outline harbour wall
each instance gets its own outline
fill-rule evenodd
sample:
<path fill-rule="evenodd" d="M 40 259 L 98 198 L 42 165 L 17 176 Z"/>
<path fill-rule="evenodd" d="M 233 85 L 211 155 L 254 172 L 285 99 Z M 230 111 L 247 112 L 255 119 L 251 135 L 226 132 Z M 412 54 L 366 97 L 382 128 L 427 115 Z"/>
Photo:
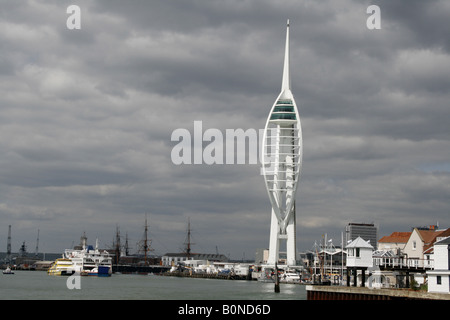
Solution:
<path fill-rule="evenodd" d="M 371 289 L 364 287 L 327 286 L 306 285 L 307 296 L 307 300 L 450 300 L 450 294 L 431 293 L 422 291 L 416 291 L 400 289 Z"/>
<path fill-rule="evenodd" d="M 199 278 L 215 279 L 232 280 L 252 280 L 252 279 L 251 275 L 242 275 L 224 274 L 202 273 L 192 273 L 180 271 L 176 271 L 174 272 L 169 272 L 161 273 L 161 275 L 166 276 L 178 277 Z"/>
<path fill-rule="evenodd" d="M 171 268 L 169 267 L 159 265 L 143 266 L 121 265 L 112 265 L 112 272 L 115 273 L 121 273 L 125 274 L 134 273 L 140 273 L 144 274 L 155 273 L 153 274 L 165 273 Z"/>

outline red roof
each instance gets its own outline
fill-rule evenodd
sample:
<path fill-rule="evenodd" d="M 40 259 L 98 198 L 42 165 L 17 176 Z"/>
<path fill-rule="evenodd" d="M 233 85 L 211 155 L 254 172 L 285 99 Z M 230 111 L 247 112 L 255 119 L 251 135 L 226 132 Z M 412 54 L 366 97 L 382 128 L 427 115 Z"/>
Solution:
<path fill-rule="evenodd" d="M 424 252 L 431 248 L 434 244 L 436 242 L 436 238 L 439 237 L 445 237 L 450 236 L 450 228 L 443 230 L 435 231 L 429 230 L 431 231 L 425 230 L 418 230 L 418 231 L 424 242 Z"/>
<path fill-rule="evenodd" d="M 378 242 L 387 243 L 406 243 L 408 240 L 412 232 L 394 232 L 389 236 L 385 236 L 381 238 Z"/>

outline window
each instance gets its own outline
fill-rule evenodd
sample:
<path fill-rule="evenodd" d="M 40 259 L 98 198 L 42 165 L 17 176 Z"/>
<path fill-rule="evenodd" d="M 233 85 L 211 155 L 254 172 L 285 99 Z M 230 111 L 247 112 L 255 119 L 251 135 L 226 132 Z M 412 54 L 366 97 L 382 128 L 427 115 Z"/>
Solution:
<path fill-rule="evenodd" d="M 285 106 L 281 105 L 283 106 L 275 106 L 274 111 L 275 112 L 295 112 L 293 106 Z"/>
<path fill-rule="evenodd" d="M 272 113 L 270 120 L 280 120 L 278 119 L 285 120 L 296 120 L 296 116 L 295 113 Z"/>
<path fill-rule="evenodd" d="M 441 276 L 438 276 L 436 277 L 437 285 L 441 285 L 442 283 L 442 281 Z"/>
<path fill-rule="evenodd" d="M 413 250 L 417 249 L 416 248 L 416 241 L 413 241 Z"/>
<path fill-rule="evenodd" d="M 292 104 L 292 101 L 289 99 L 281 99 L 277 101 L 277 104 Z"/>
<path fill-rule="evenodd" d="M 356 248 L 356 257 L 360 257 L 360 248 Z"/>

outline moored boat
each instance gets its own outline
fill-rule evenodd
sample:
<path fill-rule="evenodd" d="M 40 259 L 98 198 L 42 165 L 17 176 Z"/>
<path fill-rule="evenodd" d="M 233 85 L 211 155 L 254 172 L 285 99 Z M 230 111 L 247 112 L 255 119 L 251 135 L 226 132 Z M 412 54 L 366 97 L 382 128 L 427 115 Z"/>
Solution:
<path fill-rule="evenodd" d="M 3 269 L 3 274 L 14 274 L 14 273 L 9 266 L 4 270 Z"/>
<path fill-rule="evenodd" d="M 84 235 L 81 239 L 81 244 L 78 248 L 72 249 L 66 249 L 64 253 L 64 257 L 71 260 L 73 264 L 73 268 L 75 272 L 81 275 L 94 276 L 111 276 L 112 272 L 112 258 L 109 253 L 105 250 L 98 250 L 98 242 L 97 240 L 95 250 L 92 246 L 88 246 L 86 243 L 87 238 Z"/>
<path fill-rule="evenodd" d="M 95 249 L 91 246 L 87 246 L 86 242 L 87 238 L 83 235 L 80 246 L 77 246 L 72 249 L 66 249 L 62 258 L 56 260 L 47 271 L 49 275 L 71 275 L 76 273 L 83 276 L 111 276 L 112 272 L 112 258 L 106 250 L 102 251 L 98 250 L 98 242 Z"/>
<path fill-rule="evenodd" d="M 301 279 L 300 275 L 297 273 L 288 271 L 283 273 L 280 276 L 280 282 L 287 283 L 300 283 Z"/>

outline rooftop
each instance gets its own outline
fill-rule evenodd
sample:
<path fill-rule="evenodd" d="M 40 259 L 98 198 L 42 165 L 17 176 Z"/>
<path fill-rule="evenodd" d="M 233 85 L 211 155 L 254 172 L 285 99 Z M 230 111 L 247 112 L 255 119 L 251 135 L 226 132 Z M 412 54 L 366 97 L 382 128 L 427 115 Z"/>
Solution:
<path fill-rule="evenodd" d="M 370 245 L 371 244 L 360 237 L 357 237 L 356 239 L 352 241 L 349 245 L 346 246 L 346 248 L 369 248 L 373 249 L 373 247 L 374 246 Z"/>
<path fill-rule="evenodd" d="M 393 232 L 391 235 L 382 237 L 378 242 L 387 243 L 406 243 L 408 240 L 412 232 Z"/>

